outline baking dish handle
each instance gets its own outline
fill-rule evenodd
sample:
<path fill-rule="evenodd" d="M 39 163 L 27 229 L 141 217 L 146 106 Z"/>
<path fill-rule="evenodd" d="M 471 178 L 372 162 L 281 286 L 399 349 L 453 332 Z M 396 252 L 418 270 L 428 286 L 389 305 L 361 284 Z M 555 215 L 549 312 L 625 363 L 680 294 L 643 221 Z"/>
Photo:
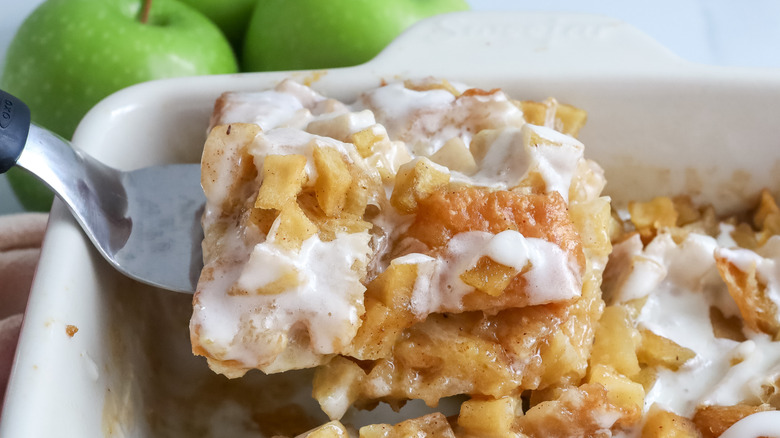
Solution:
<path fill-rule="evenodd" d="M 438 15 L 420 22 L 408 29 L 371 62 L 377 66 L 401 66 L 411 66 L 404 74 L 445 70 L 451 72 L 450 77 L 474 70 L 474 65 L 479 65 L 492 75 L 497 75 L 531 71 L 551 75 L 632 73 L 663 70 L 689 64 L 644 33 L 620 20 L 596 15 L 534 12 L 523 13 L 479 12 L 470 11 Z"/>

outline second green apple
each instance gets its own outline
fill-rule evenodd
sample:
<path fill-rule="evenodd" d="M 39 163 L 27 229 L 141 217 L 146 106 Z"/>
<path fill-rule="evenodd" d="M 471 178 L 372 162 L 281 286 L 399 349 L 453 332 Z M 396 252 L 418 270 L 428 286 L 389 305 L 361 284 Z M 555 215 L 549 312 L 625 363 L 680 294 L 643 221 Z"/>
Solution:
<path fill-rule="evenodd" d="M 247 27 L 252 14 L 253 9 L 258 0 L 180 0 L 184 3 L 188 4 L 202 13 L 220 28 L 238 54 L 240 53 Z"/>
<path fill-rule="evenodd" d="M 257 3 L 246 34 L 243 52 L 243 71 L 290 70 L 328 68 L 355 65 L 368 61 L 376 55 L 406 28 L 420 19 L 442 13 L 466 10 L 470 8 L 464 0 L 262 0 Z"/>

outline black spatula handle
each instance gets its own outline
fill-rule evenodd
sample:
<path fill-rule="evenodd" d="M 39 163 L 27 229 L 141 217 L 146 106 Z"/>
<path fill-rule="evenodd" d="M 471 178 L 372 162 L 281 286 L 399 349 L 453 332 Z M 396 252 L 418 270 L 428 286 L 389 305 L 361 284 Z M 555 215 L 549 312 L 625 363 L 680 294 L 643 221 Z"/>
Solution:
<path fill-rule="evenodd" d="M 0 174 L 5 173 L 15 165 L 21 154 L 27 139 L 31 122 L 29 109 L 25 103 L 0 89 Z"/>

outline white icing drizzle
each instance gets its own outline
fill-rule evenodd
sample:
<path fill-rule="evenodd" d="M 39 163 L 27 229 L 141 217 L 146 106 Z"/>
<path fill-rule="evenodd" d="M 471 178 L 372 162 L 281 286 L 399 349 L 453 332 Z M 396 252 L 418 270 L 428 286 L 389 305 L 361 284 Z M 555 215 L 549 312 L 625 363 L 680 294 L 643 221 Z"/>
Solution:
<path fill-rule="evenodd" d="M 780 345 L 772 341 L 770 337 L 762 333 L 756 333 L 748 340 L 740 344 L 736 349 L 731 352 L 734 359 L 742 359 L 739 363 L 730 368 L 712 391 L 708 393 L 703 401 L 704 405 L 731 405 L 741 401 L 752 403 L 760 403 L 759 396 L 763 391 L 762 386 L 772 387 L 780 376 Z"/>
<path fill-rule="evenodd" d="M 316 365 L 318 355 L 330 354 L 349 343 L 356 332 L 363 309 L 363 286 L 354 265 L 367 265 L 371 254 L 369 233 L 338 234 L 335 240 L 324 243 L 315 235 L 304 242 L 300 252 L 292 253 L 273 243 L 276 224 L 267 238 L 254 227 L 241 227 L 237 218 L 227 221 L 228 225 L 219 242 L 219 258 L 206 268 L 213 268 L 215 279 L 199 283 L 198 301 L 194 307 L 192 325 L 198 327 L 200 345 L 221 360 L 234 360 L 245 368 L 264 367 L 265 371 Z M 312 185 L 318 176 L 312 160 L 314 147 L 334 147 L 350 162 L 357 165 L 369 174 L 376 173 L 359 155 L 354 146 L 334 139 L 305 132 L 301 129 L 316 118 L 307 113 L 301 127 L 271 127 L 257 135 L 248 149 L 259 171 L 268 154 L 300 154 L 306 157 L 307 185 Z M 306 106 L 324 101 L 316 93 L 300 91 L 299 85 L 286 85 L 262 94 L 261 99 L 278 105 L 270 111 L 277 121 L 297 111 L 297 101 Z M 231 166 L 237 166 L 235 160 L 219 161 L 218 184 L 210 190 L 204 224 L 206 228 L 220 220 L 220 206 L 224 201 L 232 184 Z M 276 295 L 253 295 L 253 291 L 274 281 L 283 273 L 296 273 L 300 281 L 297 286 Z M 307 329 L 311 351 L 297 351 L 294 358 L 284 351 L 291 333 Z M 360 130 L 374 123 L 370 112 L 346 116 L 351 129 Z M 235 287 L 251 292 L 249 296 L 226 296 L 225 292 Z M 320 118 L 335 120 L 334 116 L 326 114 Z"/>
<path fill-rule="evenodd" d="M 528 305 L 542 304 L 569 299 L 581 295 L 581 282 L 579 270 L 566 253 L 558 246 L 543 239 L 527 238 L 512 229 L 497 234 L 481 231 L 470 231 L 457 234 L 448 243 L 441 256 L 435 258 L 420 254 L 411 254 L 393 261 L 393 263 L 413 263 L 418 265 L 418 279 L 412 294 L 412 310 L 419 317 L 438 312 L 458 312 L 463 310 L 462 297 L 476 290 L 462 281 L 460 275 L 475 266 L 479 259 L 486 256 L 503 265 L 515 268 L 520 272 L 530 262 L 531 268 L 523 274 L 527 280 Z"/>
<path fill-rule="evenodd" d="M 357 112 L 335 113 L 331 112 L 318 116 L 313 117 L 306 128 L 307 131 L 324 137 L 329 137 L 346 141 L 351 134 L 368 128 L 376 124 L 373 112 L 367 110 Z"/>
<path fill-rule="evenodd" d="M 717 246 L 715 239 L 705 235 L 692 233 L 678 246 L 669 234 L 662 232 L 642 250 L 641 240 L 638 234 L 613 246 L 613 253 L 610 257 L 610 263 L 617 259 L 629 260 L 631 265 L 619 270 L 622 274 L 613 293 L 613 301 L 620 303 L 646 296 L 658 288 L 670 285 L 676 287 L 701 289 L 716 287 L 722 284 L 714 264 L 713 252 Z"/>
<path fill-rule="evenodd" d="M 457 98 L 449 91 L 438 89 L 419 91 L 407 89 L 401 81 L 380 87 L 362 94 L 353 107 L 373 109 L 379 123 L 385 126 L 393 139 L 404 141 L 414 154 L 428 156 L 434 153 L 448 140 L 454 137 L 460 137 L 468 146 L 473 135 L 481 129 L 500 128 L 512 126 L 519 127 L 524 124 L 523 112 L 509 100 L 503 92 L 499 91 L 484 95 L 461 96 Z"/>
<path fill-rule="evenodd" d="M 533 144 L 531 139 L 527 140 L 530 150 L 533 164 L 531 168 L 538 171 L 545 181 L 547 192 L 558 191 L 564 200 L 568 202 L 569 190 L 573 176 L 583 155 L 584 145 L 574 138 L 549 128 L 527 124 L 524 128 L 526 136 L 533 138 L 540 143 Z"/>
<path fill-rule="evenodd" d="M 318 103 L 326 99 L 309 88 L 290 80 L 285 80 L 272 90 L 256 92 L 229 93 L 219 119 L 212 120 L 211 126 L 233 123 L 253 123 L 259 125 L 264 131 L 281 126 L 288 126 L 303 127 L 311 117 L 311 110 L 315 108 Z"/>
<path fill-rule="evenodd" d="M 738 421 L 720 435 L 720 438 L 756 438 L 760 437 L 775 438 L 780 438 L 780 411 L 768 411 L 752 414 Z"/>
<path fill-rule="evenodd" d="M 718 247 L 731 248 L 739 246 L 732 237 L 732 232 L 736 229 L 733 225 L 726 223 L 719 223 L 719 234 L 717 237 Z"/>
<path fill-rule="evenodd" d="M 400 82 L 386 85 L 362 94 L 353 107 L 370 109 L 374 112 L 379 123 L 383 125 L 394 139 L 401 140 L 410 145 L 415 153 L 429 155 L 433 153 L 448 139 L 458 135 L 461 130 L 457 127 L 453 126 L 441 129 L 441 117 L 448 112 L 456 98 L 447 90 L 433 90 L 422 92 L 408 89 Z M 421 144 L 419 148 L 414 148 L 417 143 Z M 434 134 L 438 138 L 431 138 Z"/>
<path fill-rule="evenodd" d="M 275 345 L 267 346 L 240 337 L 239 320 L 263 333 L 264 338 L 284 338 L 298 324 L 305 326 L 309 334 L 313 351 L 320 354 L 334 353 L 336 348 L 348 344 L 356 332 L 362 310 L 362 296 L 365 289 L 357 272 L 351 268 L 356 263 L 367 264 L 370 252 L 368 232 L 354 233 L 339 233 L 333 241 L 323 243 L 316 234 L 304 241 L 299 252 L 284 249 L 274 242 L 275 228 L 272 228 L 266 241 L 254 246 L 246 263 L 233 266 L 223 280 L 211 283 L 200 296 L 200 317 L 202 343 L 229 346 L 219 357 L 223 360 L 235 360 L 248 368 L 270 363 L 279 352 Z M 278 294 L 265 295 L 253 293 L 288 272 L 295 272 L 299 283 Z M 218 292 L 230 289 L 230 284 L 236 284 L 249 294 L 227 297 Z"/>
<path fill-rule="evenodd" d="M 518 185 L 532 172 L 540 174 L 545 182 L 547 192 L 557 191 L 568 202 L 569 192 L 573 177 L 583 156 L 584 145 L 576 139 L 545 127 L 526 124 L 521 128 L 508 128 L 501 131 L 490 146 L 476 174 L 468 176 L 453 171 L 453 180 L 465 182 L 473 185 L 489 187 L 502 190 L 510 189 Z"/>
<path fill-rule="evenodd" d="M 254 158 L 256 168 L 261 169 L 266 156 L 274 154 L 286 155 L 293 154 L 299 154 L 306 157 L 305 171 L 307 176 L 306 186 L 313 185 L 317 177 L 317 173 L 313 158 L 314 147 L 331 147 L 336 149 L 351 162 L 362 164 L 362 160 L 357 156 L 354 146 L 346 144 L 328 137 L 324 137 L 308 133 L 297 129 L 287 128 L 278 128 L 258 135 L 250 148 L 250 152 Z"/>
<path fill-rule="evenodd" d="M 746 331 L 747 341 L 741 342 L 715 337 L 709 315 L 709 308 L 716 307 L 726 316 L 738 315 L 739 311 L 717 271 L 714 253 L 733 254 L 742 261 L 754 262 L 757 255 L 749 256 L 739 250 L 727 250 L 719 246 L 719 242 L 729 243 L 731 239 L 722 235 L 718 239 L 692 232 L 678 245 L 667 233 L 661 233 L 643 249 L 638 234 L 615 245 L 611 260 L 624 263 L 615 267 L 626 273 L 615 281 L 612 298 L 616 303 L 646 296 L 647 300 L 637 320 L 638 326 L 649 330 L 695 352 L 697 356 L 686 362 L 677 372 L 659 367 L 656 382 L 645 397 L 645 410 L 654 404 L 681 415 L 690 417 L 699 405 L 732 405 L 744 402 L 757 404 L 762 391 L 762 385 L 771 384 L 780 376 L 780 342 L 772 342 L 767 335 Z M 721 232 L 727 235 L 732 229 L 722 226 Z"/>

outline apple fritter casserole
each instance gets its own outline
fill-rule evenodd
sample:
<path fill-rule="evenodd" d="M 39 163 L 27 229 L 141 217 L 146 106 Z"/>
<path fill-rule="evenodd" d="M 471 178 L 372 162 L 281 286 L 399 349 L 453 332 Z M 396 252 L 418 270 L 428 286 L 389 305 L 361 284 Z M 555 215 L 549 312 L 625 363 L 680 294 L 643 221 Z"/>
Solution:
<path fill-rule="evenodd" d="M 550 99 L 540 102 L 514 100 L 498 89 L 486 90 L 431 78 L 389 83 L 365 92 L 348 105 L 287 79 L 268 92 L 226 93 L 216 102 L 202 159 L 202 184 L 208 201 L 204 215 L 204 266 L 195 295 L 190 330 L 193 349 L 214 371 L 235 379 L 253 368 L 269 374 L 316 366 L 312 393 L 332 422 L 302 436 L 315 437 L 359 437 L 609 436 L 616 434 L 651 436 L 717 436 L 738 420 L 780 407 L 779 275 L 773 260 L 780 255 L 780 211 L 766 192 L 753 222 L 716 220 L 711 209 L 698 208 L 685 198 L 663 198 L 634 203 L 620 216 L 601 193 L 606 181 L 600 166 L 584 157 L 584 146 L 575 137 L 587 118 L 585 111 Z M 467 395 L 457 416 L 431 414 L 394 425 L 378 424 L 351 430 L 338 422 L 351 407 L 369 410 L 382 401 L 396 408 L 415 398 L 434 408 L 442 398 Z"/>

